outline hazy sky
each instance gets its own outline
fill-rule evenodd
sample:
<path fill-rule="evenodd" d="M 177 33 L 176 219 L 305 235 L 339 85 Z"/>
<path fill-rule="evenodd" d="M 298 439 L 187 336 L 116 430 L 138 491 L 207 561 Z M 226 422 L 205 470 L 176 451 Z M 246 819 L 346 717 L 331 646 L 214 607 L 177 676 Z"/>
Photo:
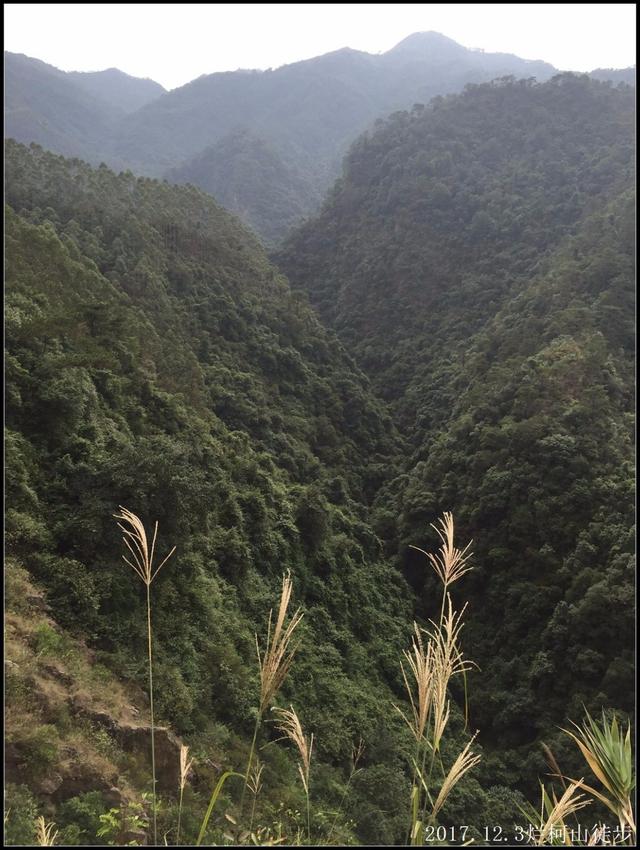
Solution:
<path fill-rule="evenodd" d="M 466 46 L 513 53 L 527 59 L 544 59 L 562 70 L 588 71 L 598 67 L 626 67 L 635 64 L 635 4 L 235 4 L 4 4 L 5 50 L 34 56 L 63 70 L 100 70 L 114 66 L 132 75 L 151 78 L 172 89 L 206 73 L 243 68 L 273 68 L 347 46 L 373 53 L 384 52 L 412 32 L 436 30 Z"/>

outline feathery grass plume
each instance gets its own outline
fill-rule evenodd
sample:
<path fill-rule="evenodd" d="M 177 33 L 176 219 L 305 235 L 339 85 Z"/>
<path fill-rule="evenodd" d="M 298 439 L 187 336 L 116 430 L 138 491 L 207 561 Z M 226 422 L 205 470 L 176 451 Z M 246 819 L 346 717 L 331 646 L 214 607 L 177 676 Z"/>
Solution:
<path fill-rule="evenodd" d="M 559 801 L 553 792 L 551 799 L 541 783 L 542 796 L 539 822 L 534 824 L 538 833 L 536 837 L 535 845 L 541 846 L 550 843 L 558 843 L 563 844 L 570 843 L 570 832 L 564 822 L 566 818 L 591 803 L 584 795 L 577 792 L 580 781 L 568 785 Z"/>
<path fill-rule="evenodd" d="M 292 741 L 297 748 L 301 758 L 301 762 L 298 766 L 303 785 L 306 793 L 308 793 L 309 787 L 309 781 L 310 763 L 312 754 L 314 737 L 313 733 L 308 740 L 305 736 L 300 721 L 292 705 L 289 709 L 275 708 L 271 709 L 279 715 L 278 725 L 278 729 L 284 733 L 280 741 L 285 737 Z"/>
<path fill-rule="evenodd" d="M 285 737 L 292 741 L 297 748 L 301 759 L 298 768 L 305 792 L 307 804 L 307 835 L 309 842 L 311 841 L 310 832 L 310 805 L 309 786 L 310 768 L 314 739 L 313 733 L 309 739 L 305 737 L 300 721 L 294 709 L 292 705 L 289 709 L 276 708 L 272 709 L 279 715 L 278 728 L 283 733 Z"/>
<path fill-rule="evenodd" d="M 272 609 L 269 615 L 266 650 L 262 656 L 256 634 L 256 644 L 259 663 L 261 685 L 259 714 L 263 715 L 280 688 L 287 674 L 298 646 L 291 647 L 293 635 L 303 616 L 299 608 L 295 611 L 286 629 L 284 625 L 292 591 L 292 581 L 288 572 L 283 578 L 281 597 L 276 623 L 272 634 Z"/>
<path fill-rule="evenodd" d="M 454 612 L 448 587 L 472 568 L 469 562 L 471 541 L 463 550 L 454 546 L 454 521 L 451 512 L 445 512 L 437 524 L 432 526 L 440 538 L 442 544 L 437 554 L 429 553 L 417 546 L 409 547 L 424 554 L 443 584 L 442 600 L 438 622 L 430 621 L 432 629 L 421 629 L 414 623 L 415 635 L 410 652 L 403 653 L 417 687 L 415 698 L 404 664 L 402 672 L 412 711 L 411 719 L 395 706 L 409 727 L 417 742 L 410 807 L 411 821 L 407 841 L 420 842 L 423 833 L 428 804 L 434 806 L 428 790 L 436 756 L 450 715 L 450 704 L 448 690 L 450 679 L 460 672 L 465 678 L 465 718 L 466 714 L 466 672 L 474 665 L 465 659 L 458 645 L 466 604 L 459 613 Z M 426 759 L 430 750 L 431 763 L 427 774 Z M 421 801 L 421 785 L 425 800 Z M 446 797 L 441 799 L 440 805 L 444 804 Z"/>
<path fill-rule="evenodd" d="M 249 780 L 249 789 L 256 797 L 260 792 L 262 788 L 262 775 L 264 768 L 264 764 L 258 759 L 256 759 Z"/>
<path fill-rule="evenodd" d="M 55 823 L 46 824 L 44 819 L 41 815 L 36 822 L 36 835 L 38 846 L 53 846 L 58 835 L 58 831 L 54 831 Z"/>
<path fill-rule="evenodd" d="M 366 748 L 364 740 L 360 737 L 357 745 L 352 745 L 352 774 L 356 772 L 358 768 L 358 765 L 364 754 Z"/>
<path fill-rule="evenodd" d="M 259 704 L 245 777 L 245 781 L 240 803 L 241 812 L 252 766 L 258 733 L 263 715 L 284 682 L 298 647 L 292 644 L 294 634 L 304 615 L 298 607 L 285 628 L 285 622 L 291 597 L 293 584 L 288 571 L 283 577 L 281 594 L 277 617 L 274 626 L 273 621 L 273 608 L 269 612 L 266 647 L 262 654 L 257 633 L 255 637 L 260 675 L 260 687 Z"/>
<path fill-rule="evenodd" d="M 434 754 L 439 750 L 440 742 L 449 718 L 449 702 L 447 695 L 450 680 L 454 675 L 463 674 L 472 669 L 475 663 L 464 659 L 463 654 L 459 647 L 459 638 L 463 625 L 463 616 L 467 606 L 466 602 L 459 613 L 453 611 L 451 596 L 447 593 L 448 610 L 439 627 L 431 620 L 434 629 L 430 634 L 430 643 L 433 647 L 433 662 L 432 669 L 433 677 L 432 692 L 433 714 L 433 750 Z"/>
<path fill-rule="evenodd" d="M 632 844 L 636 832 L 635 819 L 630 795 L 635 785 L 629 723 L 625 734 L 614 716 L 610 723 L 602 710 L 602 721 L 597 723 L 585 709 L 586 717 L 581 727 L 574 723 L 575 733 L 569 730 L 563 729 L 575 742 L 593 773 L 609 793 L 607 795 L 585 784 L 583 780 L 579 781 L 580 786 L 609 808 L 618 817 L 621 828 L 629 831 Z"/>
<path fill-rule="evenodd" d="M 183 799 L 183 794 L 189 773 L 193 764 L 193 759 L 188 760 L 189 747 L 181 744 L 180 751 L 180 768 L 179 787 L 180 791 L 179 798 L 179 805 L 177 829 L 176 844 L 180 845 L 181 818 Z"/>
<path fill-rule="evenodd" d="M 153 565 L 154 553 L 158 527 L 158 521 L 155 525 L 151 549 L 149 553 L 146 533 L 143 523 L 134 513 L 119 505 L 121 513 L 114 515 L 115 519 L 125 522 L 130 528 L 126 528 L 118 521 L 118 526 L 124 533 L 123 541 L 132 555 L 133 562 L 123 555 L 123 560 L 131 567 L 146 585 L 150 586 L 160 570 L 176 550 L 175 545 L 162 561 L 156 569 Z"/>
<path fill-rule="evenodd" d="M 155 749 L 155 733 L 153 691 L 152 636 L 150 591 L 151 585 L 161 569 L 175 551 L 175 545 L 156 568 L 153 564 L 158 527 L 157 520 L 154 529 L 151 550 L 149 550 L 145 528 L 138 516 L 120 505 L 120 514 L 113 515 L 123 534 L 123 541 L 129 550 L 132 560 L 123 555 L 123 559 L 133 570 L 146 586 L 147 614 L 148 662 L 151 742 L 153 814 L 154 845 L 157 845 L 157 812 L 156 789 Z"/>
<path fill-rule="evenodd" d="M 412 734 L 418 743 L 424 740 L 426 730 L 432 705 L 433 677 L 433 670 L 434 660 L 433 645 L 430 640 L 425 646 L 419 626 L 414 621 L 414 634 L 411 650 L 402 650 L 412 677 L 415 683 L 416 693 L 414 698 L 413 686 L 410 682 L 404 665 L 401 661 L 402 674 L 412 711 L 412 719 L 408 718 L 398 706 L 394 705 L 407 724 Z"/>
<path fill-rule="evenodd" d="M 468 551 L 472 541 L 462 550 L 458 549 L 454 546 L 454 520 L 451 512 L 445 512 L 439 520 L 439 527 L 432 523 L 431 527 L 436 531 L 442 542 L 442 546 L 437 554 L 428 553 L 416 546 L 409 547 L 425 554 L 445 587 L 455 582 L 473 567 L 467 564 L 472 553 Z"/>
<path fill-rule="evenodd" d="M 478 733 L 476 732 L 456 759 L 445 778 L 439 793 L 432 808 L 430 819 L 434 821 L 438 813 L 445 803 L 452 789 L 462 777 L 467 772 L 481 761 L 481 756 L 473 754 L 470 749 Z M 423 785 L 428 792 L 422 776 Z"/>
<path fill-rule="evenodd" d="M 188 759 L 189 746 L 181 745 L 180 752 L 180 777 L 179 781 L 181 790 L 184 790 L 185 785 L 193 763 L 193 759 Z"/>

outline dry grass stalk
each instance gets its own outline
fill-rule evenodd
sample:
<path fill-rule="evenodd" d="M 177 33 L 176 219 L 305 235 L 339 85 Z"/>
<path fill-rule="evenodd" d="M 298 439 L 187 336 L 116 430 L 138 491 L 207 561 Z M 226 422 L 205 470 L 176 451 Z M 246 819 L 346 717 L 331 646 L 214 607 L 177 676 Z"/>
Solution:
<path fill-rule="evenodd" d="M 439 521 L 439 527 L 433 524 L 430 525 L 436 531 L 442 542 L 442 546 L 436 555 L 427 552 L 415 546 L 409 547 L 423 553 L 428 559 L 445 587 L 455 582 L 472 568 L 468 563 L 472 553 L 468 551 L 472 541 L 461 551 L 454 546 L 454 522 L 452 512 L 445 512 Z"/>
<path fill-rule="evenodd" d="M 269 615 L 266 651 L 261 655 L 260 646 L 256 635 L 256 644 L 260 669 L 261 688 L 259 714 L 262 716 L 279 690 L 287 674 L 298 646 L 291 647 L 293 635 L 304 616 L 298 608 L 285 629 L 284 625 L 292 591 L 292 583 L 289 572 L 283 579 L 281 597 L 276 623 L 272 633 L 272 610 Z"/>
<path fill-rule="evenodd" d="M 394 706 L 403 718 L 407 724 L 417 742 L 423 741 L 428 722 L 432 703 L 434 654 L 432 641 L 428 642 L 425 648 L 420 628 L 414 621 L 414 634 L 411 651 L 404 650 L 403 653 L 416 687 L 416 696 L 414 697 L 412 684 L 410 684 L 404 664 L 401 663 L 402 674 L 412 710 L 412 719 L 408 718 L 398 706 Z"/>
<path fill-rule="evenodd" d="M 292 705 L 289 709 L 276 708 L 272 709 L 279 715 L 279 730 L 294 743 L 298 750 L 301 760 L 298 767 L 305 793 L 307 808 L 307 839 L 311 844 L 310 815 L 310 799 L 309 788 L 310 766 L 313 748 L 314 737 L 312 733 L 309 739 L 305 737 L 300 721 L 294 709 Z"/>
<path fill-rule="evenodd" d="M 256 806 L 258 796 L 262 788 L 262 781 L 261 779 L 264 766 L 257 758 L 254 767 L 251 769 L 250 774 L 247 779 L 246 785 L 253 795 L 253 799 L 249 829 L 249 833 L 252 833 Z"/>
<path fill-rule="evenodd" d="M 564 820 L 570 815 L 590 804 L 583 794 L 577 793 L 580 782 L 573 782 L 566 788 L 560 800 L 553 796 L 554 807 L 549 814 L 546 821 L 544 821 L 544 794 L 543 798 L 543 807 L 541 811 L 540 824 L 541 822 L 540 832 L 536 839 L 536 845 L 544 845 L 554 830 L 560 830 L 564 833 L 566 832 Z"/>
<path fill-rule="evenodd" d="M 54 831 L 55 823 L 46 824 L 44 819 L 41 815 L 37 820 L 37 842 L 39 846 L 53 846 L 58 835 L 58 831 Z"/>
<path fill-rule="evenodd" d="M 248 784 L 249 789 L 254 796 L 257 796 L 260 792 L 262 788 L 262 779 L 261 779 L 264 768 L 264 764 L 257 759 L 251 771 Z"/>
<path fill-rule="evenodd" d="M 478 733 L 476 732 L 455 761 L 445 779 L 438 795 L 432 809 L 431 816 L 433 821 L 445 802 L 452 789 L 467 771 L 476 765 L 481 759 L 481 755 L 474 755 L 470 750 L 472 744 L 475 738 Z"/>
<path fill-rule="evenodd" d="M 312 733 L 309 739 L 305 737 L 300 721 L 292 705 L 289 709 L 274 708 L 273 710 L 279 715 L 278 729 L 297 747 L 302 762 L 298 766 L 300 774 L 306 794 L 308 795 L 309 791 L 309 783 L 310 765 L 313 747 L 314 737 Z"/>
<path fill-rule="evenodd" d="M 462 652 L 459 648 L 459 638 L 463 625 L 463 616 L 467 606 L 466 603 L 459 613 L 453 611 L 451 597 L 447 593 L 448 610 L 438 627 L 431 621 L 435 631 L 430 633 L 430 643 L 433 647 L 433 662 L 432 666 L 433 674 L 432 697 L 433 706 L 434 752 L 438 750 L 440 742 L 449 718 L 449 702 L 447 695 L 450 679 L 455 675 L 467 672 L 473 667 L 473 662 L 465 660 Z"/>
<path fill-rule="evenodd" d="M 189 747 L 185 745 L 181 745 L 180 752 L 180 789 L 184 790 L 185 785 L 193 763 L 193 759 L 188 760 Z"/>
<path fill-rule="evenodd" d="M 352 773 L 356 771 L 358 765 L 364 754 L 365 750 L 365 744 L 364 740 L 360 737 L 357 745 L 352 745 Z"/>
<path fill-rule="evenodd" d="M 157 845 L 157 812 L 156 789 L 155 749 L 155 735 L 153 687 L 152 638 L 150 589 L 153 581 L 162 567 L 175 551 L 175 545 L 155 570 L 153 564 L 158 526 L 156 521 L 150 552 L 148 546 L 146 532 L 143 524 L 137 515 L 120 505 L 120 514 L 113 515 L 123 533 L 123 540 L 132 557 L 132 561 L 123 555 L 123 560 L 129 565 L 146 586 L 147 617 L 148 661 L 152 768 L 153 823 L 154 845 Z"/>
<path fill-rule="evenodd" d="M 179 798 L 179 805 L 177 829 L 176 844 L 179 845 L 180 843 L 181 819 L 184 789 L 186 784 L 189 773 L 193 763 L 193 759 L 188 760 L 189 747 L 185 745 L 181 745 L 180 752 L 180 768 L 179 787 L 180 791 Z"/>
<path fill-rule="evenodd" d="M 551 775 L 560 779 L 564 788 L 566 789 L 566 783 L 556 759 L 551 749 L 546 743 L 542 742 L 541 747 L 545 755 L 548 764 L 552 771 L 555 771 Z"/>
<path fill-rule="evenodd" d="M 292 581 L 289 573 L 283 575 L 281 595 L 275 626 L 273 624 L 273 608 L 269 613 L 266 649 L 262 655 L 257 635 L 255 636 L 260 675 L 260 699 L 245 777 L 245 782 L 240 803 L 240 811 L 243 809 L 245 794 L 249 781 L 259 728 L 264 713 L 279 690 L 285 679 L 297 650 L 297 645 L 292 645 L 293 635 L 304 616 L 298 607 L 285 628 L 285 622 L 292 592 Z"/>
<path fill-rule="evenodd" d="M 128 564 L 146 585 L 150 586 L 162 567 L 176 550 L 175 546 L 163 560 L 157 568 L 153 569 L 153 560 L 158 527 L 158 522 L 155 523 L 153 539 L 150 553 L 148 546 L 146 532 L 143 524 L 137 516 L 126 508 L 119 506 L 121 513 L 113 516 L 130 527 L 124 527 L 120 521 L 117 525 L 124 533 L 123 541 L 131 553 L 133 562 L 123 555 L 123 560 Z"/>

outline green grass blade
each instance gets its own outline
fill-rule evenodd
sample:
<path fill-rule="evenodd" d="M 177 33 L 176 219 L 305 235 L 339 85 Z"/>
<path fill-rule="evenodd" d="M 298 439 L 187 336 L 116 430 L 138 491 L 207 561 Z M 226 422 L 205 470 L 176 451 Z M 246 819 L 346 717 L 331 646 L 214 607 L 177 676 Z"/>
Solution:
<path fill-rule="evenodd" d="M 220 778 L 213 791 L 206 814 L 203 820 L 199 834 L 195 845 L 199 847 L 206 831 L 211 815 L 224 785 L 227 779 L 233 776 L 243 779 L 243 776 L 233 771 L 226 771 Z"/>

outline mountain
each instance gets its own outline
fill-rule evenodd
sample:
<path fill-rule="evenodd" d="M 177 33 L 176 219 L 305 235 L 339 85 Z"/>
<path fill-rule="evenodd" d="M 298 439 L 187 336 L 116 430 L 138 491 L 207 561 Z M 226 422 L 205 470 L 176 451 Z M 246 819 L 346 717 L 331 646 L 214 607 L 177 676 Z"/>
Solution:
<path fill-rule="evenodd" d="M 255 633 L 264 641 L 268 611 L 276 602 L 283 573 L 292 573 L 295 604 L 305 605 L 304 639 L 284 693 L 316 734 L 320 801 L 330 808 L 338 804 L 355 734 L 372 739 L 358 792 L 363 810 L 373 812 L 369 834 L 397 836 L 404 811 L 383 812 L 375 789 L 381 776 L 398 787 L 403 720 L 386 725 L 378 703 L 399 681 L 398 659 L 411 627 L 411 596 L 401 576 L 388 565 L 368 521 L 369 506 L 398 447 L 393 427 L 365 377 L 267 259 L 253 235 L 201 191 L 86 165 L 9 141 L 6 152 L 6 353 L 7 553 L 12 560 L 10 751 L 12 807 L 24 813 L 33 794 L 41 806 L 57 807 L 56 822 L 86 829 L 108 808 L 109 794 L 130 795 L 148 767 L 132 762 L 131 740 L 148 739 L 141 718 L 134 722 L 126 694 L 140 706 L 144 689 L 145 615 L 141 587 L 122 559 L 123 545 L 113 515 L 120 503 L 159 523 L 158 548 L 178 550 L 154 584 L 156 718 L 189 739 L 199 759 L 200 790 L 194 799 L 188 837 L 194 839 L 216 775 L 206 759 L 240 765 L 247 756 L 258 690 Z M 261 757 L 276 785 L 258 812 L 268 818 L 271 800 L 293 798 L 297 772 L 293 758 L 273 745 Z M 38 595 L 49 607 L 34 614 Z M 50 701 L 32 701 L 31 694 L 49 694 Z M 91 674 L 89 658 L 103 666 Z"/>
<path fill-rule="evenodd" d="M 151 81 L 135 79 L 113 68 L 103 72 L 66 74 L 36 61 L 7 54 L 7 114 L 5 135 L 27 143 L 33 140 L 54 151 L 141 174 L 192 183 L 210 193 L 249 224 L 269 245 L 280 241 L 290 228 L 318 209 L 321 198 L 340 174 L 342 158 L 355 137 L 392 111 L 430 102 L 432 97 L 460 91 L 466 86 L 508 76 L 546 81 L 557 71 L 549 63 L 467 48 L 436 32 L 423 32 L 410 35 L 386 53 L 375 55 L 347 48 L 268 71 L 236 71 L 206 75 L 168 93 Z M 592 72 L 613 81 L 628 72 Z M 232 146 L 239 137 L 245 140 L 237 153 Z"/>
<path fill-rule="evenodd" d="M 424 536 L 424 519 L 446 504 L 460 520 L 480 568 L 468 577 L 470 607 L 477 613 L 466 633 L 483 677 L 470 676 L 472 721 L 494 748 L 494 776 L 512 776 L 523 790 L 528 777 L 540 771 L 533 743 L 542 739 L 567 751 L 555 730 L 584 703 L 597 712 L 601 704 L 632 712 L 633 560 L 633 365 L 635 92 L 573 75 L 560 75 L 545 84 L 506 80 L 468 88 L 463 94 L 435 99 L 430 106 L 397 113 L 352 145 L 343 173 L 318 216 L 295 232 L 275 258 L 295 288 L 307 296 L 390 406 L 398 429 L 411 448 L 394 481 L 380 489 L 375 529 L 420 598 L 426 616 L 436 589 L 419 556 L 407 547 Z M 616 618 L 609 617 L 610 599 L 615 599 Z"/>
<path fill-rule="evenodd" d="M 63 72 L 47 64 L 20 54 L 5 53 L 5 137 L 28 143 L 35 142 L 64 155 L 81 157 L 99 162 L 104 151 L 105 142 L 117 122 L 124 114 L 123 110 L 90 94 Z"/>
<path fill-rule="evenodd" d="M 155 83 L 128 77 L 113 69 L 99 74 L 64 74 L 46 66 L 62 80 L 77 83 L 72 92 L 64 88 L 66 98 L 77 97 L 77 87 L 96 95 L 101 105 L 117 106 L 121 114 L 102 117 L 97 125 L 88 114 L 79 132 L 68 118 L 69 107 L 46 104 L 46 124 L 39 126 L 38 99 L 49 83 L 38 78 L 15 83 L 15 73 L 8 80 L 7 91 L 12 93 L 13 111 L 19 115 L 26 110 L 32 117 L 31 124 L 7 119 L 6 134 L 24 142 L 35 141 L 56 152 L 80 156 L 96 164 L 102 162 L 146 175 L 194 182 L 244 218 L 268 242 L 280 240 L 289 227 L 317 209 L 322 196 L 340 172 L 342 158 L 353 139 L 376 120 L 396 109 L 409 107 L 417 101 L 427 102 L 432 96 L 462 89 L 464 85 L 510 74 L 547 79 L 556 70 L 546 63 L 525 61 L 513 56 L 472 51 L 436 33 L 417 33 L 383 55 L 373 55 L 347 48 L 270 71 L 238 71 L 207 75 L 161 96 Z M 236 158 L 229 141 L 246 131 L 254 138 L 253 151 L 262 148 L 261 156 L 251 155 L 251 179 L 228 158 Z M 275 179 L 282 181 L 282 191 L 272 192 Z M 143 106 L 139 93 L 154 98 Z M 236 156 L 246 163 L 247 151 Z M 285 211 L 283 196 L 292 203 Z M 141 107 L 132 110 L 137 97 Z"/>
<path fill-rule="evenodd" d="M 87 92 L 114 107 L 127 113 L 134 112 L 167 92 L 161 85 L 150 79 L 142 79 L 131 76 L 115 68 L 111 68 L 106 70 L 97 72 L 67 72 L 67 77 L 75 82 Z"/>
<path fill-rule="evenodd" d="M 173 92 L 124 120 L 120 125 L 114 142 L 113 155 L 148 173 L 159 175 L 181 160 L 201 156 L 201 151 L 243 127 L 267 144 L 292 171 L 290 179 L 302 180 L 307 184 L 299 195 L 304 204 L 294 217 L 299 221 L 318 207 L 318 200 L 339 174 L 342 157 L 355 137 L 381 116 L 419 101 L 427 102 L 432 96 L 462 89 L 467 83 L 484 81 L 498 75 L 551 77 L 554 67 L 543 62 L 531 63 L 514 56 L 485 54 L 469 50 L 436 33 L 423 33 L 412 36 L 384 55 L 373 55 L 347 48 L 270 71 L 221 73 L 205 76 Z M 259 184 L 269 185 L 269 175 L 255 182 L 251 218 L 246 218 L 262 236 L 278 222 L 277 233 L 281 236 L 289 222 L 283 222 L 278 204 Z M 209 169 L 203 183 L 197 167 L 184 166 L 189 177 L 221 199 L 229 196 L 230 189 L 240 197 L 244 191 L 228 175 L 224 153 L 218 165 Z M 229 208 L 245 217 L 242 203 Z"/>
<path fill-rule="evenodd" d="M 10 141 L 6 144 L 6 520 L 7 588 L 6 829 L 12 844 L 32 845 L 37 814 L 56 822 L 60 845 L 148 842 L 151 736 L 145 656 L 152 629 L 160 835 L 173 844 L 181 817 L 184 843 L 195 843 L 210 799 L 204 844 L 269 843 L 402 844 L 419 812 L 418 770 L 437 803 L 448 788 L 447 805 L 429 820 L 454 841 L 483 843 L 489 827 L 509 831 L 549 770 L 540 744 L 547 743 L 569 777 L 585 775 L 578 751 L 558 727 L 604 707 L 628 715 L 633 709 L 635 102 L 633 89 L 564 73 L 543 83 L 507 76 L 392 113 L 355 141 L 319 214 L 297 230 L 270 261 L 255 235 L 199 188 L 109 170 Z M 245 121 L 194 152 L 190 167 L 215 180 L 248 215 L 259 209 L 252 186 L 270 194 L 280 215 L 305 198 L 296 149 L 313 161 L 340 138 L 355 79 L 374 81 L 392 97 L 376 56 L 339 50 L 304 67 L 304 83 L 331 132 L 306 144 L 303 124 L 287 151 Z M 282 739 L 257 697 L 266 684 L 255 657 L 284 625 L 276 610 L 283 574 L 293 581 L 292 611 L 303 606 L 295 659 L 277 697 L 300 714 L 297 751 Z M 177 549 L 153 583 L 148 621 L 145 589 L 121 557 L 125 550 L 114 516 L 120 504 L 138 512 L 149 532 L 158 519 L 156 557 Z M 472 541 L 471 573 L 443 587 L 425 554 L 440 545 L 430 523 L 448 509 L 456 516 L 455 545 Z M 382 61 L 410 70 L 428 43 L 442 68 L 455 48 L 445 38 L 421 33 Z M 159 103 L 186 106 L 172 91 L 118 121 L 120 130 L 148 112 L 160 129 Z M 414 677 L 423 694 L 434 691 L 433 716 L 421 714 L 405 692 Z M 232 74 L 238 98 L 260 79 L 281 80 L 278 72 Z M 86 94 L 76 83 L 39 68 L 50 91 Z M 178 769 L 184 742 L 195 761 L 182 789 Z M 448 770 L 469 757 L 473 768 L 454 785 Z M 464 662 L 465 677 L 443 682 L 443 668 Z M 237 115 L 260 112 L 261 99 L 236 103 Z M 323 91 L 345 99 L 333 118 Z M 195 104 L 210 80 L 191 83 Z M 420 734 L 411 730 L 425 720 L 431 755 Z"/>
<path fill-rule="evenodd" d="M 624 69 L 605 69 L 599 68 L 590 72 L 589 76 L 596 80 L 607 81 L 617 84 L 621 83 L 635 86 L 636 82 L 636 68 L 635 66 Z"/>
<path fill-rule="evenodd" d="M 107 155 L 107 141 L 117 124 L 127 112 L 139 108 L 164 92 L 162 87 L 150 80 L 140 80 L 114 69 L 93 73 L 64 72 L 43 62 L 23 55 L 5 52 L 5 137 L 28 143 L 34 142 L 54 151 L 69 156 L 78 156 L 97 163 Z"/>
<path fill-rule="evenodd" d="M 266 244 L 275 245 L 303 218 L 310 207 L 320 205 L 320 195 L 314 192 L 305 176 L 295 171 L 294 167 L 286 163 L 271 145 L 245 129 L 233 132 L 177 168 L 167 171 L 166 178 L 172 182 L 193 184 L 215 196 L 217 202 L 240 216 L 242 220 L 259 233 Z"/>

